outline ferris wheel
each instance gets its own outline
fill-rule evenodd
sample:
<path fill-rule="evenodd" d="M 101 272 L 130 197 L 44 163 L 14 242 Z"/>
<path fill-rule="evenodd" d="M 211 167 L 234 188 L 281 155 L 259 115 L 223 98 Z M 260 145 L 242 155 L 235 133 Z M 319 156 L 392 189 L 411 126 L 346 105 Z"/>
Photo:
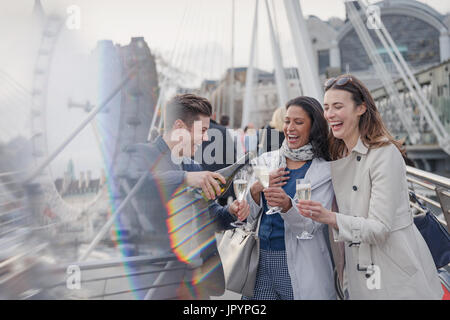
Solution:
<path fill-rule="evenodd" d="M 48 109 L 49 81 L 51 76 L 52 62 L 60 37 L 64 36 L 65 22 L 61 16 L 49 15 L 45 20 L 33 74 L 32 104 L 30 118 L 33 167 L 30 181 L 39 186 L 39 195 L 40 201 L 34 202 L 34 209 L 39 217 L 40 226 L 63 226 L 63 230 L 82 224 L 85 239 L 89 240 L 93 233 L 92 220 L 106 212 L 120 200 L 127 188 L 122 178 L 129 162 L 132 150 L 129 146 L 139 142 L 147 142 L 153 112 L 150 107 L 156 104 L 158 83 L 155 63 L 148 47 L 143 38 L 133 38 L 128 46 L 114 46 L 111 41 L 100 41 L 92 54 L 94 64 L 89 68 L 97 70 L 94 82 L 100 83 L 101 88 L 96 98 L 98 106 L 91 110 L 84 122 L 55 150 L 48 150 Z M 106 173 L 107 179 L 93 199 L 80 206 L 74 206 L 65 201 L 55 186 L 55 179 L 49 166 L 50 162 L 65 149 L 77 134 L 88 124 L 92 125 L 103 160 L 103 168 Z M 147 223 L 140 214 L 132 218 L 142 225 Z M 56 234 L 56 228 L 49 228 Z M 125 228 L 130 224 L 124 221 Z"/>
<path fill-rule="evenodd" d="M 55 15 L 51 15 L 46 18 L 43 26 L 40 44 L 37 53 L 33 76 L 30 117 L 32 156 L 34 166 L 36 166 L 48 156 L 47 127 L 47 103 L 48 85 L 54 49 L 64 24 L 64 20 L 59 16 Z M 68 205 L 61 197 L 57 191 L 53 182 L 50 168 L 46 166 L 39 174 L 35 181 L 40 185 L 40 193 L 43 196 L 40 207 L 36 209 L 41 212 L 40 219 L 40 223 L 44 225 L 55 222 L 51 220 L 65 220 L 70 217 L 75 218 L 80 216 L 81 210 Z"/>

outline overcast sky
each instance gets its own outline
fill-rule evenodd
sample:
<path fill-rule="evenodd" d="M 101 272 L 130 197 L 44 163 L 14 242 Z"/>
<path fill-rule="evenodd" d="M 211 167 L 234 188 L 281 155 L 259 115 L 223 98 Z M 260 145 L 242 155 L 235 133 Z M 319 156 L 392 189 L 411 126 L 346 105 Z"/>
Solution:
<path fill-rule="evenodd" d="M 182 69 L 195 68 L 199 76 L 215 76 L 231 64 L 231 0 L 62 0 L 41 0 L 46 13 L 56 12 L 67 15 L 66 9 L 74 4 L 81 9 L 81 22 L 79 30 L 65 32 L 62 36 L 77 44 L 71 50 L 89 54 L 99 39 L 110 39 L 125 46 L 133 36 L 144 36 L 152 51 L 163 54 L 166 60 L 170 60 Z M 22 41 L 19 31 L 27 25 L 35 0 L 7 1 L 0 2 L 0 32 L 3 40 L 0 44 L 0 67 L 9 69 L 13 73 L 19 73 L 21 67 L 15 67 L 8 58 L 8 53 L 12 51 L 15 57 L 14 49 Z M 249 47 L 255 0 L 235 0 L 235 40 L 234 65 L 247 65 L 249 58 Z M 304 15 L 315 15 L 325 20 L 333 16 L 345 19 L 344 1 L 340 0 L 300 0 Z M 260 67 L 272 68 L 271 55 L 265 54 L 268 47 L 267 17 L 263 0 L 260 0 L 260 24 L 259 47 L 257 60 Z M 290 40 L 282 0 L 268 0 L 273 6 L 282 45 Z M 450 1 L 434 0 L 421 0 L 441 13 L 450 12 Z M 289 65 L 290 53 L 282 52 L 287 61 Z"/>
<path fill-rule="evenodd" d="M 198 52 L 209 52 L 215 55 L 216 59 L 222 58 L 221 64 L 230 64 L 231 36 L 231 0 L 104 0 L 42 0 L 42 5 L 47 13 L 58 12 L 64 14 L 69 5 L 77 5 L 81 10 L 81 28 L 73 32 L 80 41 L 78 49 L 88 53 L 99 39 L 112 39 L 115 43 L 128 44 L 131 36 L 144 36 L 152 50 L 164 53 L 169 56 L 183 52 L 184 56 Z M 236 12 L 235 21 L 235 65 L 242 65 L 247 63 L 253 11 L 255 0 L 235 0 L 235 7 Z M 28 19 L 34 4 L 34 0 L 27 0 L 15 1 L 1 1 L 0 8 L 0 32 L 12 35 L 10 26 Z M 335 16 L 341 18 L 345 18 L 344 4 L 342 0 L 300 0 L 304 15 L 315 15 L 325 20 Z M 272 0 L 277 14 L 277 23 L 282 37 L 287 32 L 282 0 Z M 434 0 L 421 0 L 441 13 L 446 13 L 450 11 L 450 1 Z M 260 15 L 261 31 L 265 30 L 267 22 L 265 15 L 264 1 L 260 0 Z M 1 49 L 11 47 L 6 34 L 6 41 L 2 41 Z M 265 64 L 264 59 L 260 57 L 261 63 Z M 218 65 L 218 60 L 213 63 Z"/>
<path fill-rule="evenodd" d="M 118 44 L 127 45 L 132 37 L 143 36 L 152 51 L 159 54 L 183 71 L 193 72 L 200 78 L 218 78 L 231 64 L 231 0 L 49 0 L 41 0 L 46 13 L 56 13 L 67 15 L 66 9 L 73 4 L 81 9 L 80 29 L 76 30 L 63 29 L 56 44 L 51 76 L 49 80 L 48 94 L 49 132 L 49 149 L 53 150 L 86 114 L 81 111 L 67 108 L 68 97 L 83 102 L 87 99 L 87 82 L 83 80 L 83 72 L 87 55 L 93 50 L 98 40 L 109 39 Z M 1 0 L 0 7 L 0 71 L 5 71 L 27 89 L 32 90 L 32 71 L 36 62 L 36 56 L 32 48 L 39 44 L 39 36 L 32 32 L 31 15 L 35 0 Z M 249 59 L 251 30 L 255 0 L 235 0 L 235 33 L 234 66 L 245 66 Z M 100 156 L 93 146 L 95 140 L 89 127 L 53 165 L 60 174 L 69 158 L 79 157 L 75 163 L 86 170 L 99 161 Z M 345 18 L 344 3 L 340 0 L 301 0 L 301 4 L 304 15 L 314 15 L 326 20 L 332 17 Z M 285 66 L 292 66 L 293 52 L 282 0 L 268 1 L 272 7 L 279 36 Z M 256 61 L 256 66 L 269 71 L 273 68 L 268 37 L 267 18 L 264 1 L 260 0 L 259 18 L 260 24 Z M 442 14 L 450 12 L 450 1 L 434 0 L 422 0 Z M 23 118 L 22 129 L 27 126 L 26 113 L 17 114 L 17 119 Z M 6 112 L 0 105 L 0 112 L 3 118 Z M 5 126 L 6 119 L 0 125 Z"/>

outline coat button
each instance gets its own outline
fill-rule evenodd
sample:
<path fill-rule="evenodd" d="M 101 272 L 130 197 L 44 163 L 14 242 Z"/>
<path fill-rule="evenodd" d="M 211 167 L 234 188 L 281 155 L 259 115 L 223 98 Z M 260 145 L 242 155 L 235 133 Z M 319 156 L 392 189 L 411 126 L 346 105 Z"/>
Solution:
<path fill-rule="evenodd" d="M 351 188 L 355 191 L 357 191 L 357 187 L 355 186 L 354 186 Z"/>
<path fill-rule="evenodd" d="M 361 160 L 361 156 L 357 156 L 356 160 L 359 161 Z"/>

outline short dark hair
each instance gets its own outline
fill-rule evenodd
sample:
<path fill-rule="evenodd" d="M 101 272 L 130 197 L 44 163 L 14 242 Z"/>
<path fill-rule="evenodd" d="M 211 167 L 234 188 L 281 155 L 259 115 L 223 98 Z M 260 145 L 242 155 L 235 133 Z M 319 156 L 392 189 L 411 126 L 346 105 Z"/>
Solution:
<path fill-rule="evenodd" d="M 170 130 L 170 129 L 178 118 L 181 120 L 189 127 L 191 127 L 194 121 L 198 120 L 200 115 L 211 117 L 212 111 L 212 107 L 209 101 L 205 98 L 192 94 L 179 94 L 170 99 L 167 104 L 165 109 L 164 122 L 164 126 L 166 130 Z"/>
<path fill-rule="evenodd" d="M 291 100 L 287 102 L 286 106 L 286 110 L 292 106 L 297 106 L 302 108 L 308 115 L 311 121 L 310 137 L 310 141 L 315 156 L 323 159 L 329 161 L 330 159 L 329 146 L 329 142 L 328 138 L 329 130 L 328 124 L 324 116 L 324 112 L 322 107 L 319 101 L 314 98 L 305 96 L 301 96 Z"/>
<path fill-rule="evenodd" d="M 224 126 L 228 126 L 229 124 L 230 119 L 228 115 L 222 115 L 220 119 L 220 124 Z"/>

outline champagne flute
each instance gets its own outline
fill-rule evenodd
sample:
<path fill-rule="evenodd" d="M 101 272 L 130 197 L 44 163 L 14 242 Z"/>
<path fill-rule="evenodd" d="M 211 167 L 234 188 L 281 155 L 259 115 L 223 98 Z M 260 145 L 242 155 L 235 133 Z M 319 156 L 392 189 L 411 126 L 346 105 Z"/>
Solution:
<path fill-rule="evenodd" d="M 298 204 L 298 200 L 310 200 L 311 198 L 311 183 L 309 179 L 305 178 L 303 179 L 296 179 L 296 197 L 297 201 L 296 201 Z M 306 232 L 308 231 L 303 231 L 301 234 L 296 236 L 297 239 L 302 240 L 309 240 L 313 238 L 314 236 L 313 234 L 315 230 L 313 229 L 312 233 Z"/>
<path fill-rule="evenodd" d="M 254 169 L 256 177 L 260 182 L 263 186 L 264 188 L 268 188 L 269 186 L 269 181 L 270 171 L 268 167 L 264 166 L 256 166 Z"/>
<path fill-rule="evenodd" d="M 248 190 L 250 174 L 245 168 L 239 171 L 235 176 L 233 180 L 233 185 L 235 194 L 237 199 L 239 203 L 245 199 L 246 194 Z M 230 225 L 234 227 L 241 227 L 245 225 L 245 223 L 241 221 L 237 220 L 233 222 Z"/>
<path fill-rule="evenodd" d="M 274 170 L 279 168 L 279 158 L 277 157 L 273 157 L 270 162 L 268 168 L 269 173 L 268 177 L 270 174 L 270 172 Z M 269 209 L 266 213 L 268 215 L 279 213 L 281 210 L 281 208 L 277 206 L 273 207 L 271 207 L 268 205 L 267 205 Z M 267 178 L 268 182 L 267 181 L 268 186 L 266 188 L 269 186 L 269 177 Z"/>
<path fill-rule="evenodd" d="M 257 178 L 265 189 L 269 187 L 270 177 L 270 167 L 262 165 L 258 165 L 255 169 L 255 174 Z M 279 212 L 281 208 L 277 207 L 270 207 L 267 203 L 267 205 L 269 209 L 266 213 L 268 215 L 274 214 Z"/>

